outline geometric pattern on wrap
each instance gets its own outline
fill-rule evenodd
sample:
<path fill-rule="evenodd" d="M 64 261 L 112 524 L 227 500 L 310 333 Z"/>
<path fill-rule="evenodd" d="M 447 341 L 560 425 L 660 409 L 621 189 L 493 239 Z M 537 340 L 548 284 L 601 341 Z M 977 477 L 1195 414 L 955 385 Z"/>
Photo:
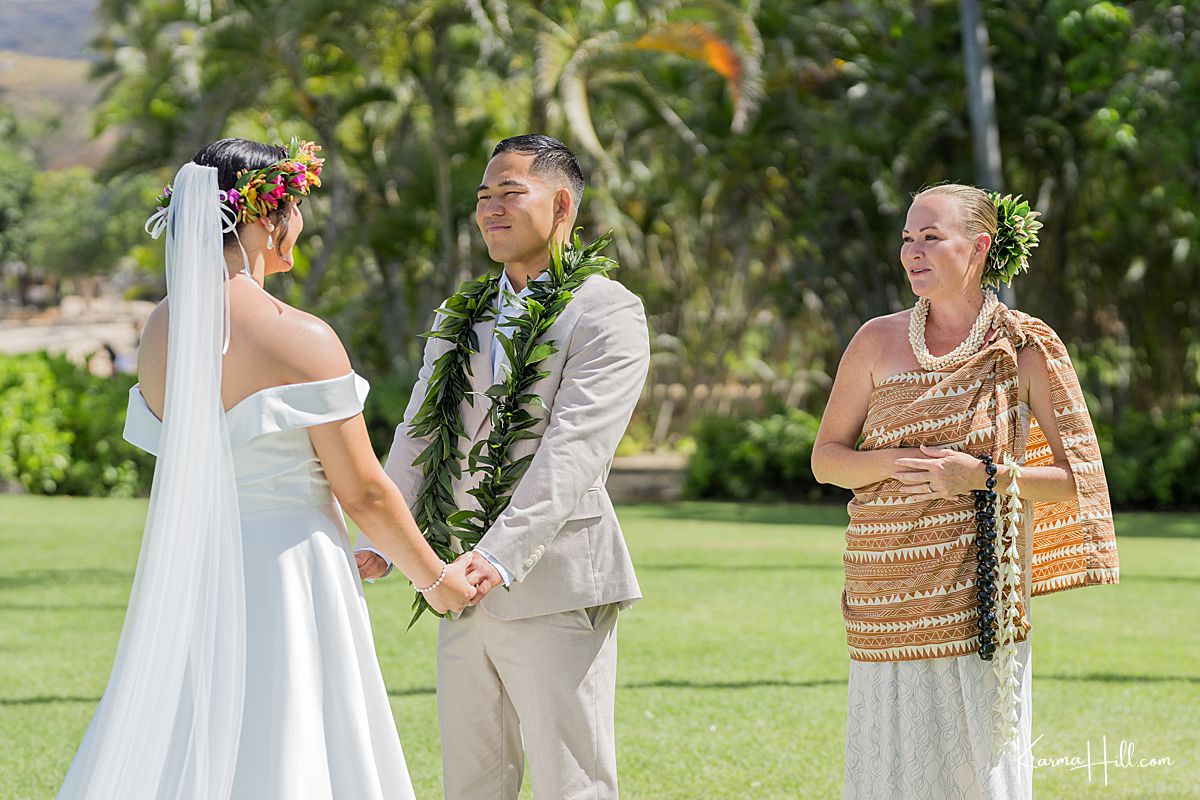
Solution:
<path fill-rule="evenodd" d="M 1084 586 L 1119 583 L 1119 562 L 1109 494 L 1097 438 L 1078 379 L 1065 346 L 1055 332 L 1041 320 L 1016 311 L 1008 311 L 999 319 L 1006 332 L 1019 346 L 1035 346 L 1040 350 L 1047 364 L 1056 419 L 1076 484 L 1076 499 L 1067 502 L 1033 503 L 1033 541 L 1032 594 L 1036 596 Z M 1036 420 L 1031 428 L 1026 455 L 1028 467 L 1051 464 L 1054 458 Z"/>
<path fill-rule="evenodd" d="M 1037 345 L 1047 357 L 1056 413 L 1079 490 L 1076 502 L 1034 504 L 1034 594 L 1096 583 L 1116 583 L 1118 572 L 1107 490 L 1094 433 L 1074 372 L 1060 339 L 1042 321 L 1001 307 L 997 313 L 997 335 L 965 364 L 944 372 L 909 371 L 889 377 L 871 392 L 860 450 L 933 446 L 989 455 L 1000 464 L 1006 455 L 1033 465 L 1052 460 L 1040 430 L 1031 422 L 1029 442 L 1022 441 L 1016 355 L 1018 348 Z M 851 659 L 862 661 L 898 661 L 966 655 L 978 648 L 974 504 L 971 495 L 931 500 L 902 496 L 903 483 L 889 478 L 856 490 L 850 504 L 844 559 L 845 585 L 841 601 Z M 1022 607 L 1016 641 L 1025 639 L 1029 630 L 1028 616 Z M 1024 528 L 1016 545 L 1025 553 Z"/>

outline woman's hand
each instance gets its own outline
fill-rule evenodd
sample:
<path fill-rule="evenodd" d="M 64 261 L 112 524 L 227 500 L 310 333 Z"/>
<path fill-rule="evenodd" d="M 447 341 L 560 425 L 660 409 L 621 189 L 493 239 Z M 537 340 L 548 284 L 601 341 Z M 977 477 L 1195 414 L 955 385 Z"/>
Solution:
<path fill-rule="evenodd" d="M 441 615 L 449 611 L 460 612 L 475 596 L 477 589 L 466 577 L 466 572 L 473 559 L 469 551 L 448 565 L 440 584 L 436 588 L 424 593 L 425 598 L 432 608 Z"/>
<path fill-rule="evenodd" d="M 948 499 L 968 494 L 973 490 L 983 488 L 987 474 L 981 461 L 971 455 L 950 449 L 920 446 L 921 457 L 905 457 L 896 459 L 896 472 L 891 476 L 906 486 L 900 493 L 925 499 Z"/>

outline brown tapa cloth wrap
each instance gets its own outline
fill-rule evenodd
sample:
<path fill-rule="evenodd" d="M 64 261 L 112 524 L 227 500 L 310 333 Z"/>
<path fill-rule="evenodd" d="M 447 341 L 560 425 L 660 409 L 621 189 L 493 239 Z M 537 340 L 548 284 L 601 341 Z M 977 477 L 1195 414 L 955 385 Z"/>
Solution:
<path fill-rule="evenodd" d="M 1022 424 L 1018 398 L 1017 351 L 1036 346 L 1046 360 L 1056 421 L 1076 484 L 1076 497 L 1068 502 L 1032 503 L 1032 586 L 1027 564 L 1022 573 L 1023 597 L 1096 584 L 1117 584 L 1119 577 L 1118 557 L 1106 480 L 1095 433 L 1068 351 L 1053 330 L 1039 319 L 999 306 L 995 319 L 996 336 L 966 363 L 948 372 L 913 371 L 892 376 L 876 387 L 870 399 L 861 450 L 930 446 L 949 447 L 1004 462 L 1007 455 L 1030 466 L 1053 464 L 1053 455 L 1036 420 L 1032 420 L 1027 441 L 1021 451 Z M 842 604 L 851 659 L 862 661 L 900 661 L 963 655 L 978 649 L 974 500 L 970 495 L 932 501 L 903 496 L 901 483 L 891 478 L 856 490 L 849 509 Z M 1027 614 L 1022 606 L 1018 642 L 1028 635 Z M 1027 523 L 1017 548 L 1026 552 Z"/>

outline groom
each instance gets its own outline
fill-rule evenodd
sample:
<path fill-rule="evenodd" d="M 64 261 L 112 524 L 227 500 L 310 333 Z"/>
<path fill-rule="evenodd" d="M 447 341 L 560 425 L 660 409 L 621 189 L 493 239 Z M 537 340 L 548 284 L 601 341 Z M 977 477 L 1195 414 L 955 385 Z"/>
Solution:
<path fill-rule="evenodd" d="M 618 797 L 614 729 L 617 613 L 640 599 L 640 589 L 605 483 L 613 455 L 630 419 L 649 369 L 649 344 L 643 308 L 638 298 L 617 282 L 594 275 L 582 284 L 544 338 L 555 342 L 559 351 L 538 366 L 550 374 L 532 387 L 545 404 L 536 437 L 515 443 L 511 458 L 534 456 L 507 507 L 474 549 L 471 576 L 481 592 L 459 618 L 440 621 L 438 644 L 438 701 L 446 800 L 516 800 L 528 756 L 534 797 L 539 800 L 606 799 Z M 477 190 L 476 221 L 492 259 L 505 265 L 495 319 L 476 325 L 480 353 L 470 358 L 474 406 L 460 406 L 466 435 L 458 448 L 465 454 L 491 432 L 485 391 L 507 370 L 506 356 L 494 333 L 522 312 L 514 302 L 549 266 L 549 244 L 569 241 L 585 184 L 576 156 L 559 141 L 544 135 L 521 135 L 498 143 Z M 435 361 L 452 343 L 430 338 L 404 422 L 398 426 L 386 469 L 408 500 L 415 498 L 422 479 L 421 469 L 411 465 L 428 443 L 411 435 L 409 426 L 425 396 Z M 391 567 L 363 536 L 356 555 L 363 578 L 381 577 Z M 469 491 L 478 481 L 465 473 L 453 488 L 459 509 L 478 507 Z"/>

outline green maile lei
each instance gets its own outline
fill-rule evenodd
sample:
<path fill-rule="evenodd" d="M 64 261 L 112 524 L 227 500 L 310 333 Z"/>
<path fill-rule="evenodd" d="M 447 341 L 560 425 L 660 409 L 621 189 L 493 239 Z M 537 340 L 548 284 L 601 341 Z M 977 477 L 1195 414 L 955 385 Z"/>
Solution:
<path fill-rule="evenodd" d="M 988 195 L 997 209 L 997 231 L 988 254 L 987 263 L 982 279 L 982 286 L 989 288 L 998 289 L 1001 284 L 1010 285 L 1015 276 L 1028 270 L 1031 251 L 1038 246 L 1038 233 L 1043 224 L 1037 219 L 1039 212 L 1031 210 L 1030 203 L 1019 196 L 1004 195 L 994 192 Z"/>
<path fill-rule="evenodd" d="M 529 467 L 532 455 L 513 460 L 510 452 L 515 442 L 541 437 L 533 430 L 542 419 L 528 409 L 544 406 L 541 397 L 529 390 L 535 383 L 550 374 L 538 366 L 558 350 L 556 343 L 544 337 L 588 277 L 607 274 L 619 264 L 600 253 L 611 242 L 611 232 L 584 246 L 576 230 L 569 247 L 551 245 L 547 277 L 528 283 L 529 294 L 516 301 L 521 313 L 506 322 L 512 333 L 499 329 L 495 335 L 508 358 L 509 368 L 503 379 L 483 393 L 490 405 L 491 433 L 466 455 L 459 450 L 459 441 L 466 435 L 459 408 L 464 400 L 472 406 L 476 400 L 470 384 L 470 360 L 482 346 L 473 328 L 496 316 L 500 274 L 485 276 L 466 282 L 438 310 L 440 324 L 422 336 L 448 341 L 452 346 L 434 362 L 425 397 L 409 426 L 412 437 L 429 438 L 429 444 L 412 463 L 422 469 L 423 479 L 412 508 L 417 523 L 435 553 L 448 563 L 457 557 L 452 540 L 456 537 L 464 551 L 473 549 L 510 502 L 515 485 Z M 479 485 L 469 492 L 480 502 L 477 510 L 459 510 L 454 502 L 453 485 L 465 472 L 482 475 Z M 416 594 L 410 628 L 425 611 L 435 613 L 420 593 Z"/>

